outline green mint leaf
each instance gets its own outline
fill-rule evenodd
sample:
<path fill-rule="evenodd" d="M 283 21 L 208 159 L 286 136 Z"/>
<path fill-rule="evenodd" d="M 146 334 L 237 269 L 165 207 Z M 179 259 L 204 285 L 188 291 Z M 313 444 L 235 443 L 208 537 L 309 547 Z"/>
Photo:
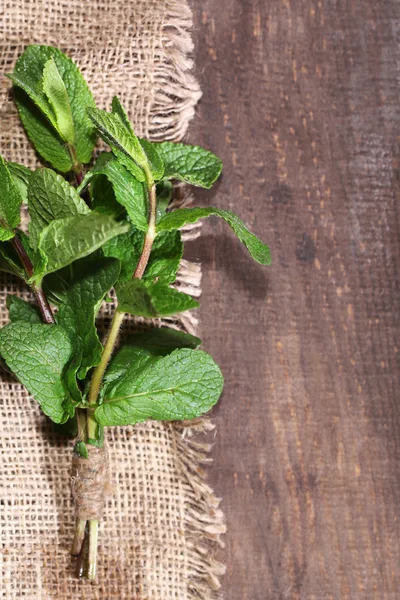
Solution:
<path fill-rule="evenodd" d="M 174 329 L 163 327 L 154 327 L 143 332 L 134 334 L 129 338 L 128 342 L 129 346 L 135 347 L 152 352 L 154 354 L 164 356 L 179 348 L 185 348 L 196 349 L 201 343 L 200 339 L 190 334 Z"/>
<path fill-rule="evenodd" d="M 33 172 L 30 178 L 28 188 L 28 206 L 30 217 L 29 229 L 31 244 L 33 248 L 37 248 L 40 234 L 43 229 L 53 221 L 72 216 L 88 214 L 90 211 L 86 204 L 78 194 L 75 188 L 70 185 L 64 178 L 48 168 L 42 168 Z"/>
<path fill-rule="evenodd" d="M 180 420 L 196 418 L 209 410 L 219 399 L 223 386 L 223 378 L 219 368 L 208 354 L 199 350 L 179 349 L 166 356 L 152 362 L 139 373 L 137 372 L 130 376 L 129 370 L 119 379 L 115 381 L 109 393 L 105 394 L 103 402 L 95 411 L 95 418 L 102 426 L 134 424 L 148 419 L 165 420 Z"/>
<path fill-rule="evenodd" d="M 147 159 L 148 165 L 155 181 L 161 179 L 164 172 L 164 165 L 154 146 L 151 142 L 136 137 L 126 112 L 117 96 L 114 96 L 112 102 L 112 113 L 118 116 L 128 133 L 138 140 L 142 148 Z"/>
<path fill-rule="evenodd" d="M 183 253 L 183 244 L 181 239 L 181 235 L 179 231 L 165 231 L 159 233 L 154 240 L 148 264 L 142 279 L 155 282 L 158 281 L 165 283 L 174 283 Z"/>
<path fill-rule="evenodd" d="M 140 182 L 145 182 L 146 177 L 142 168 L 137 165 L 130 157 L 116 146 L 109 143 L 113 153 L 121 164 Z"/>
<path fill-rule="evenodd" d="M 15 183 L 7 165 L 3 158 L 0 155 L 0 241 L 5 241 L 14 237 L 14 233 L 13 229 L 20 223 L 20 207 L 23 201 L 23 198 L 20 193 L 18 188 Z"/>
<path fill-rule="evenodd" d="M 11 74 L 6 75 L 13 83 L 17 87 L 24 91 L 30 99 L 43 114 L 59 135 L 57 124 L 56 117 L 43 89 L 43 76 L 45 64 L 41 65 L 41 71 L 37 70 L 37 64 L 32 63 L 29 71 L 23 72 L 19 67 L 19 63 L 23 55 L 17 61 L 14 72 Z M 38 81 L 34 81 L 33 77 L 40 77 Z"/>
<path fill-rule="evenodd" d="M 103 380 L 102 399 L 105 394 L 111 395 L 111 384 L 116 381 L 127 375 L 131 380 L 141 373 L 144 368 L 161 356 L 166 356 L 178 348 L 188 348 L 195 349 L 200 345 L 201 341 L 200 339 L 180 331 L 167 328 L 152 328 L 144 332 L 132 335 L 112 359 Z"/>
<path fill-rule="evenodd" d="M 16 322 L 8 325 L 0 330 L 0 353 L 3 357 L 8 367 L 38 402 L 43 412 L 56 423 L 65 422 L 71 414 L 71 403 L 63 382 L 63 371 L 73 352 L 73 347 L 66 332 L 57 325 L 33 324 L 22 322 Z"/>
<path fill-rule="evenodd" d="M 153 353 L 149 350 L 144 349 L 129 345 L 123 345 L 112 359 L 108 367 L 103 379 L 99 402 L 101 404 L 104 398 L 105 394 L 109 395 L 116 382 L 117 386 L 124 377 L 128 374 L 130 379 L 137 377 L 147 366 L 153 363 L 160 358 L 160 354 Z"/>
<path fill-rule="evenodd" d="M 72 366 L 75 375 L 79 367 L 78 378 L 84 379 L 89 369 L 99 364 L 103 347 L 98 337 L 95 325 L 95 319 L 105 295 L 112 288 L 118 277 L 120 269 L 119 261 L 114 259 L 92 256 L 74 263 L 74 279 L 59 305 L 58 322 L 71 336 L 79 350 L 76 354 L 76 358 L 81 355 Z"/>
<path fill-rule="evenodd" d="M 6 241 L 7 242 L 0 242 L 0 271 L 6 272 L 21 278 L 21 279 L 26 280 L 26 276 L 25 271 L 18 256 L 12 246 L 10 242 Z"/>
<path fill-rule="evenodd" d="M 111 215 L 116 219 L 118 219 L 126 214 L 124 207 L 119 203 L 117 202 L 114 191 L 114 188 L 111 182 L 103 175 L 97 175 L 90 181 L 89 191 L 91 206 L 94 210 Z M 81 187 L 77 189 L 81 191 Z"/>
<path fill-rule="evenodd" d="M 14 99 L 18 108 L 19 115 L 29 138 L 39 155 L 56 169 L 61 172 L 65 173 L 71 170 L 74 164 L 67 146 L 65 144 L 48 119 L 23 90 L 14 86 Z"/>
<path fill-rule="evenodd" d="M 162 179 L 165 170 L 164 163 L 157 151 L 157 145 L 147 140 L 140 138 L 138 138 L 141 145 L 146 155 L 149 166 L 154 180 L 158 181 Z"/>
<path fill-rule="evenodd" d="M 143 186 L 116 158 L 113 154 L 104 152 L 100 155 L 92 169 L 88 172 L 78 190 L 78 194 L 88 185 L 90 181 L 98 175 L 104 175 L 112 183 L 116 201 L 125 208 L 132 223 L 139 229 L 146 232 L 148 228 L 147 217 L 147 197 Z"/>
<path fill-rule="evenodd" d="M 40 252 L 37 248 L 32 248 L 31 243 L 31 238 L 21 230 L 17 228 L 16 235 L 19 239 L 31 261 L 33 268 L 34 275 L 30 278 L 25 274 L 25 279 L 29 285 L 30 285 L 36 281 L 35 274 L 40 273 L 44 271 L 45 262 L 45 258 Z"/>
<path fill-rule="evenodd" d="M 252 257 L 259 263 L 267 265 L 271 264 L 271 257 L 269 249 L 265 244 L 245 227 L 244 222 L 232 212 L 214 207 L 208 207 L 204 208 L 185 208 L 176 210 L 167 214 L 161 219 L 157 225 L 157 230 L 160 231 L 179 229 L 188 223 L 193 223 L 200 219 L 212 215 L 216 215 L 224 219 L 230 226 L 236 234 L 240 241 L 244 243 Z"/>
<path fill-rule="evenodd" d="M 143 246 L 145 233 L 141 231 L 129 224 L 127 232 L 115 237 L 105 244 L 102 249 L 105 256 L 117 258 L 121 264 L 120 280 L 130 280 L 138 263 Z"/>
<path fill-rule="evenodd" d="M 145 181 L 145 175 L 141 168 L 147 167 L 147 158 L 138 139 L 133 132 L 129 131 L 119 114 L 111 113 L 95 108 L 89 108 L 87 111 L 88 116 L 94 124 L 100 136 L 111 148 L 113 152 L 126 168 L 140 181 Z"/>
<path fill-rule="evenodd" d="M 27 203 L 27 189 L 29 181 L 30 176 L 32 173 L 32 171 L 23 165 L 17 163 L 11 162 L 7 162 L 6 164 L 13 181 L 17 188 L 22 199 L 22 203 Z"/>
<path fill-rule="evenodd" d="M 52 57 L 44 64 L 43 75 L 43 90 L 53 110 L 55 117 L 57 130 L 63 140 L 70 144 L 75 144 L 75 131 L 72 113 L 67 90 L 53 57 Z"/>
<path fill-rule="evenodd" d="M 165 231 L 157 235 L 154 241 L 150 257 L 143 276 L 143 280 L 155 282 L 160 281 L 164 283 L 174 283 L 183 252 L 183 245 L 179 231 L 173 231 L 169 232 Z M 107 256 L 118 258 L 121 263 L 121 269 L 120 280 L 130 280 L 139 260 L 144 241 L 144 233 L 132 227 L 127 233 L 114 238 L 105 244 L 103 248 L 103 253 Z"/>
<path fill-rule="evenodd" d="M 9 77 L 17 88 L 15 92 L 15 98 L 21 119 L 29 137 L 40 155 L 59 171 L 66 172 L 73 168 L 74 162 L 86 164 L 90 162 L 96 139 L 95 130 L 86 113 L 86 108 L 95 105 L 92 95 L 84 79 L 73 61 L 57 49 L 49 46 L 34 46 L 28 46 L 17 62 L 13 72 Z M 44 71 L 49 59 L 53 59 L 66 90 L 73 121 L 74 131 L 74 161 L 71 157 L 69 150 L 60 134 L 57 115 L 44 90 Z M 52 99 L 55 100 L 53 88 Z M 49 84 L 49 76 L 46 83 Z"/>
<path fill-rule="evenodd" d="M 40 277 L 63 268 L 71 263 L 92 253 L 113 237 L 127 231 L 128 225 L 117 223 L 111 216 L 92 212 L 88 214 L 69 217 L 51 222 L 40 234 L 38 248 L 45 261 L 45 265 L 40 271 L 35 273 L 36 277 Z"/>
<path fill-rule="evenodd" d="M 191 184 L 209 189 L 218 178 L 222 169 L 222 161 L 212 153 L 200 147 L 188 145 L 182 143 L 162 142 L 160 143 L 155 143 L 154 146 L 159 156 L 164 163 L 165 167 L 164 178 L 181 180 Z"/>
<path fill-rule="evenodd" d="M 129 119 L 124 107 L 117 96 L 114 96 L 112 100 L 112 111 L 111 109 L 112 114 L 118 115 L 123 125 L 130 135 L 136 137 Z"/>
<path fill-rule="evenodd" d="M 171 316 L 198 307 L 199 303 L 189 296 L 170 287 L 162 282 L 154 283 L 136 279 L 129 281 L 119 282 L 115 287 L 118 300 L 118 310 L 121 312 L 127 312 L 134 315 L 152 318 L 164 316 Z"/>
<path fill-rule="evenodd" d="M 156 187 L 156 191 L 157 207 L 156 206 L 157 214 L 157 223 L 166 213 L 167 208 L 172 199 L 173 191 L 173 186 L 171 182 L 165 179 L 157 183 Z"/>
<path fill-rule="evenodd" d="M 40 312 L 37 306 L 18 297 L 14 295 L 8 295 L 6 301 L 6 305 L 8 309 L 9 313 L 9 318 L 11 322 L 16 322 L 21 321 L 33 324 L 42 323 L 42 320 Z"/>

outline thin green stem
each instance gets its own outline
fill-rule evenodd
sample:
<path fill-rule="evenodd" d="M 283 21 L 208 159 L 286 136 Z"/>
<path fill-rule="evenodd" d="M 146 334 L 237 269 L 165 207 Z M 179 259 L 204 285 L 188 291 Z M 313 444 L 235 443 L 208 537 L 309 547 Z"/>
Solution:
<path fill-rule="evenodd" d="M 94 410 L 98 399 L 103 378 L 117 340 L 120 328 L 124 319 L 125 314 L 116 310 L 113 318 L 108 336 L 103 349 L 101 360 L 93 373 L 88 396 L 88 402 L 89 406 L 86 410 L 86 420 L 78 414 L 78 422 L 80 434 L 85 441 L 97 440 L 101 445 L 101 428 L 94 418 Z M 145 170 L 148 190 L 149 204 L 149 222 L 140 258 L 134 273 L 133 278 L 141 279 L 148 263 L 152 247 L 156 234 L 156 188 L 150 170 Z M 98 520 L 89 520 L 89 541 L 87 577 L 91 580 L 95 580 L 96 572 L 98 537 Z M 85 551 L 87 540 L 85 536 L 85 529 L 82 522 L 78 520 L 76 528 L 73 550 L 79 550 L 78 563 L 78 572 L 81 577 L 84 572 Z M 81 432 L 82 427 L 86 429 L 87 435 Z"/>
<path fill-rule="evenodd" d="M 112 321 L 108 337 L 105 344 L 102 355 L 100 364 L 96 368 L 92 379 L 88 397 L 89 404 L 95 404 L 99 394 L 101 384 L 106 368 L 111 357 L 112 352 L 118 336 L 119 330 L 124 318 L 124 313 L 120 312 L 116 310 Z"/>
<path fill-rule="evenodd" d="M 74 173 L 78 187 L 82 182 L 84 177 L 82 164 L 78 161 L 75 146 L 72 144 L 68 144 L 68 149 L 73 163 L 72 168 L 72 170 Z"/>
<path fill-rule="evenodd" d="M 118 337 L 119 330 L 124 319 L 124 313 L 120 312 L 116 309 L 107 340 L 104 347 L 101 360 L 94 372 L 92 379 L 88 397 L 88 401 L 89 405 L 94 405 L 97 401 L 103 377 Z M 140 258 L 134 273 L 133 278 L 141 279 L 147 265 L 153 243 L 156 233 L 156 190 L 155 185 L 151 178 L 151 185 L 149 185 L 149 224 Z M 90 409 L 88 411 L 88 438 L 96 438 L 97 424 Z"/>

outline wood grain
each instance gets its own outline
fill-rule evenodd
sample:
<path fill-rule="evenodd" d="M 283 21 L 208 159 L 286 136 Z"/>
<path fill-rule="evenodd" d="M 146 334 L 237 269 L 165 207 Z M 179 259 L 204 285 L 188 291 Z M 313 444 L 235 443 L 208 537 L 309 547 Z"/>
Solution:
<path fill-rule="evenodd" d="M 256 266 L 225 225 L 214 219 L 205 225 L 203 239 L 189 250 L 192 257 L 203 261 L 204 289 L 201 317 L 204 346 L 220 364 L 226 379 L 225 394 L 214 415 L 217 426 L 211 481 L 222 498 L 228 527 L 224 557 L 228 569 L 223 586 L 227 600 L 323 599 L 400 599 L 400 505 L 399 282 L 399 65 L 400 4 L 395 0 L 218 0 L 194 1 L 196 65 L 204 96 L 189 138 L 213 150 L 225 160 L 224 176 L 213 193 L 196 192 L 197 202 L 233 209 L 272 247 L 273 267 Z"/>

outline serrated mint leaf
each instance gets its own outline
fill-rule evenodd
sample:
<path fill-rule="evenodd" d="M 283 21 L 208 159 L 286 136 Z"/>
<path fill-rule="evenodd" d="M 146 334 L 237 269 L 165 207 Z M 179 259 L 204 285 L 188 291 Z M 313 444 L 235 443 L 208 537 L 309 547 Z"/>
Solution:
<path fill-rule="evenodd" d="M 131 280 L 140 257 L 143 246 L 145 233 L 130 225 L 128 225 L 128 231 L 112 239 L 103 246 L 103 252 L 105 256 L 117 258 L 121 264 L 120 280 Z"/>
<path fill-rule="evenodd" d="M 157 151 L 157 145 L 145 139 L 139 138 L 139 141 L 146 155 L 149 166 L 154 180 L 157 181 L 161 180 L 164 174 L 164 163 Z"/>
<path fill-rule="evenodd" d="M 264 243 L 246 228 L 242 220 L 230 211 L 213 207 L 208 207 L 204 208 L 184 208 L 173 211 L 167 214 L 161 219 L 157 225 L 157 230 L 160 231 L 179 229 L 186 224 L 195 222 L 200 219 L 212 215 L 216 215 L 224 219 L 230 226 L 236 234 L 240 241 L 244 243 L 252 257 L 259 263 L 267 265 L 271 264 L 271 257 L 269 249 Z"/>
<path fill-rule="evenodd" d="M 58 120 L 60 116 L 60 106 L 55 111 L 44 90 L 44 72 L 46 64 L 49 60 L 53 59 L 66 90 L 72 116 L 74 129 L 74 159 L 79 163 L 87 164 L 90 160 L 96 140 L 95 129 L 86 114 L 86 108 L 95 105 L 92 95 L 86 83 L 74 62 L 59 50 L 49 46 L 34 46 L 28 46 L 17 62 L 13 72 L 10 77 L 17 88 L 14 96 L 19 110 L 20 116 L 28 135 L 39 154 L 61 172 L 67 172 L 73 167 L 74 163 L 69 150 L 60 134 Z M 54 79 L 51 91 L 52 100 L 55 100 Z M 50 91 L 49 78 L 47 78 L 47 91 Z"/>
<path fill-rule="evenodd" d="M 23 165 L 17 163 L 11 162 L 7 162 L 6 164 L 13 181 L 17 188 L 22 199 L 23 204 L 27 202 L 27 189 L 29 181 L 30 176 L 32 171 Z"/>
<path fill-rule="evenodd" d="M 165 231 L 156 236 L 146 269 L 143 275 L 143 280 L 155 282 L 160 281 L 164 283 L 174 283 L 183 252 L 183 244 L 181 238 L 180 232 L 176 231 L 167 232 Z M 144 240 L 144 233 L 131 226 L 128 232 L 111 240 L 104 245 L 103 251 L 106 256 L 114 257 L 119 259 L 121 263 L 121 269 L 120 280 L 130 280 L 138 263 L 143 246 Z"/>
<path fill-rule="evenodd" d="M 71 170 L 74 164 L 69 151 L 66 145 L 47 118 L 22 89 L 14 87 L 14 99 L 18 108 L 19 115 L 29 138 L 39 155 L 59 171 L 65 173 Z"/>
<path fill-rule="evenodd" d="M 114 96 L 112 102 L 112 113 L 118 116 L 128 133 L 138 140 L 144 152 L 145 156 L 141 156 L 143 161 L 142 166 L 145 166 L 145 159 L 146 157 L 148 165 L 153 176 L 154 180 L 160 180 L 164 172 L 164 165 L 153 144 L 146 140 L 136 137 L 126 112 L 117 96 Z M 141 164 L 139 160 L 138 164 Z"/>
<path fill-rule="evenodd" d="M 149 260 L 144 274 L 143 279 L 155 282 L 158 281 L 165 283 L 174 283 L 183 253 L 183 244 L 181 239 L 181 235 L 179 231 L 165 231 L 159 233 L 154 240 Z"/>
<path fill-rule="evenodd" d="M 99 248 L 106 242 L 115 236 L 127 231 L 128 225 L 117 223 L 111 216 L 92 212 L 85 215 L 74 216 L 54 221 L 44 228 L 39 237 L 38 249 L 45 260 L 45 267 L 39 272 L 34 274 L 39 277 L 65 267 L 73 262 L 90 254 Z"/>
<path fill-rule="evenodd" d="M 165 179 L 157 183 L 156 188 L 156 195 L 157 205 L 156 209 L 157 215 L 157 222 L 166 214 L 166 210 L 168 206 L 172 199 L 173 191 L 173 186 L 171 182 Z"/>
<path fill-rule="evenodd" d="M 111 113 L 95 108 L 89 108 L 86 112 L 94 124 L 100 136 L 111 148 L 113 152 L 117 157 L 133 174 L 139 181 L 145 181 L 145 176 L 142 170 L 143 167 L 147 167 L 147 158 L 138 139 L 135 134 L 127 129 L 126 125 L 119 115 L 120 114 Z"/>
<path fill-rule="evenodd" d="M 140 182 L 145 182 L 146 177 L 142 168 L 137 165 L 130 157 L 116 146 L 109 144 L 112 149 L 113 153 L 121 164 Z"/>
<path fill-rule="evenodd" d="M 0 330 L 0 353 L 3 357 L 8 367 L 38 402 L 43 412 L 56 423 L 66 422 L 72 411 L 71 403 L 63 382 L 63 371 L 73 352 L 73 347 L 66 332 L 59 325 L 32 324 L 24 322 L 16 322 L 8 325 Z"/>
<path fill-rule="evenodd" d="M 78 190 L 78 194 L 98 175 L 104 175 L 112 183 L 116 200 L 125 208 L 132 223 L 139 229 L 146 232 L 148 228 L 147 217 L 147 197 L 143 186 L 117 159 L 113 154 L 104 152 L 100 155 L 92 169 L 88 172 Z"/>
<path fill-rule="evenodd" d="M 117 96 L 114 96 L 112 100 L 112 108 L 111 112 L 119 117 L 123 125 L 127 129 L 128 133 L 136 137 L 129 119 L 124 107 Z"/>
<path fill-rule="evenodd" d="M 114 381 L 109 393 L 105 394 L 103 402 L 95 411 L 95 418 L 100 424 L 108 426 L 134 424 L 148 419 L 165 420 L 182 420 L 195 418 L 207 412 L 219 399 L 223 386 L 223 378 L 219 368 L 208 354 L 199 350 L 178 349 L 171 354 L 152 362 L 139 373 L 129 374 L 129 369 L 119 380 Z"/>
<path fill-rule="evenodd" d="M 102 301 L 107 292 L 112 288 L 118 277 L 120 269 L 119 261 L 114 259 L 101 257 L 88 257 L 73 264 L 74 272 L 73 281 L 59 305 L 58 322 L 70 334 L 78 350 L 73 367 L 75 375 L 79 368 L 78 377 L 84 379 L 89 369 L 97 365 L 100 361 L 103 347 L 98 337 L 95 325 L 95 320 Z"/>
<path fill-rule="evenodd" d="M 202 341 L 198 338 L 180 331 L 167 328 L 153 328 L 141 333 L 132 335 L 112 359 L 107 369 L 103 382 L 102 399 L 105 394 L 110 395 L 111 391 L 111 384 L 116 381 L 127 375 L 131 380 L 141 373 L 143 369 L 160 357 L 168 355 L 173 351 L 179 348 L 187 348 L 196 349 Z"/>
<path fill-rule="evenodd" d="M 0 271 L 6 272 L 21 278 L 25 280 L 26 276 L 25 271 L 18 256 L 9 241 L 4 242 L 0 242 Z"/>
<path fill-rule="evenodd" d="M 14 237 L 14 233 L 13 229 L 20 223 L 20 209 L 23 199 L 15 183 L 7 165 L 3 158 L 0 155 L 0 241 L 5 241 Z"/>
<path fill-rule="evenodd" d="M 37 248 L 40 232 L 53 221 L 67 217 L 88 214 L 90 211 L 86 204 L 78 194 L 75 188 L 70 185 L 64 178 L 48 168 L 40 168 L 32 173 L 29 181 L 28 190 L 28 207 L 30 218 L 29 228 L 31 244 L 33 248 Z"/>
<path fill-rule="evenodd" d="M 170 287 L 162 282 L 153 283 L 148 281 L 134 279 L 129 281 L 118 282 L 115 288 L 118 299 L 118 305 L 117 309 L 121 312 L 127 312 L 134 315 L 152 318 L 164 316 L 171 316 L 198 307 L 199 303 L 189 296 Z"/>
<path fill-rule="evenodd" d="M 136 377 L 149 365 L 159 359 L 161 355 L 158 353 L 154 353 L 149 350 L 129 345 L 123 345 L 117 353 L 112 359 L 108 367 L 102 382 L 102 388 L 99 401 L 101 403 L 105 395 L 109 395 L 114 385 L 114 381 L 117 386 L 124 377 L 128 374 L 130 379 Z"/>
<path fill-rule="evenodd" d="M 163 160 L 165 168 L 164 178 L 175 179 L 187 182 L 193 185 L 203 187 L 209 189 L 218 178 L 222 169 L 222 161 L 212 153 L 200 147 L 188 145 L 182 143 L 162 142 L 153 144 L 159 156 Z"/>
<path fill-rule="evenodd" d="M 153 145 L 147 141 L 136 137 L 126 112 L 117 96 L 114 96 L 112 102 L 112 114 L 118 117 L 128 133 L 135 141 L 136 153 L 138 149 L 137 143 L 138 141 L 144 152 L 144 154 L 139 152 L 139 158 L 135 160 L 133 153 L 129 151 L 129 156 L 134 159 L 137 164 L 143 167 L 146 163 L 145 158 L 155 180 L 161 179 L 164 171 L 164 167 L 162 159 L 159 156 Z M 121 162 L 129 169 L 125 162 Z M 139 181 L 144 181 L 144 179 L 139 179 Z M 136 176 L 135 172 L 132 173 Z M 119 160 L 121 157 L 119 154 Z"/>
<path fill-rule="evenodd" d="M 43 272 L 44 267 L 45 263 L 45 257 L 43 257 L 38 249 L 32 248 L 30 236 L 29 236 L 23 231 L 17 228 L 16 235 L 19 239 L 33 266 L 33 271 L 34 275 L 30 277 L 26 274 L 24 278 L 30 285 L 35 282 L 35 273 L 39 273 Z"/>
<path fill-rule="evenodd" d="M 179 330 L 163 327 L 154 327 L 143 332 L 137 333 L 129 337 L 128 346 L 135 347 L 150 351 L 155 354 L 164 356 L 179 348 L 185 348 L 196 349 L 201 344 L 201 340 L 197 337 Z"/>
<path fill-rule="evenodd" d="M 114 191 L 114 188 L 111 182 L 103 175 L 97 175 L 90 181 L 89 193 L 91 206 L 93 210 L 111 215 L 116 219 L 118 219 L 124 215 L 126 211 L 122 205 L 117 202 Z"/>
<path fill-rule="evenodd" d="M 42 320 L 40 312 L 37 306 L 18 297 L 14 295 L 8 295 L 6 301 L 6 305 L 8 309 L 9 314 L 9 318 L 11 322 L 16 322 L 21 321 L 33 324 L 42 323 Z"/>
<path fill-rule="evenodd" d="M 43 75 L 43 80 L 42 84 L 44 93 L 53 111 L 55 118 L 56 128 L 62 139 L 66 142 L 71 144 L 75 144 L 75 131 L 71 108 L 66 87 L 54 61 L 54 57 L 52 57 L 44 64 Z"/>

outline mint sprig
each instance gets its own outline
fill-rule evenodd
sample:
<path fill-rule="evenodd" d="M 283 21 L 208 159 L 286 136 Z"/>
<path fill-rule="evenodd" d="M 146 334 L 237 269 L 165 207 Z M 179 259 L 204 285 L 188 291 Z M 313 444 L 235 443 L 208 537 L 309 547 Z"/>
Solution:
<path fill-rule="evenodd" d="M 23 279 L 35 294 L 35 303 L 12 296 L 6 297 L 10 323 L 0 330 L 0 354 L 7 367 L 35 398 L 45 415 L 69 432 L 78 432 L 74 455 L 92 469 L 93 446 L 102 453 L 105 426 L 132 425 L 149 419 L 178 420 L 195 418 L 210 410 L 222 394 L 223 376 L 212 358 L 198 347 L 201 340 L 184 332 L 154 327 L 153 320 L 197 308 L 198 301 L 179 290 L 176 281 L 183 250 L 180 228 L 213 214 L 225 220 L 256 261 L 268 265 L 271 259 L 268 247 L 256 237 L 234 213 L 218 207 L 169 209 L 175 180 L 209 189 L 222 171 L 222 161 L 206 149 L 181 143 L 157 142 L 139 138 L 119 98 L 114 96 L 110 112 L 95 106 L 91 92 L 75 64 L 59 50 L 48 46 L 29 46 L 18 60 L 10 77 L 22 122 L 38 153 L 54 168 L 28 169 L 0 158 L 0 269 Z M 88 534 L 89 549 L 86 575 L 93 580 L 96 570 L 98 518 L 77 519 L 73 553 L 80 554 Z M 104 343 L 98 330 L 98 316 L 103 300 L 115 296 L 118 302 Z M 152 327 L 119 342 L 126 313 L 146 319 Z M 97 135 L 110 146 L 110 151 L 102 152 L 89 168 Z M 29 215 L 28 234 L 20 229 L 20 211 L 25 204 Z M 74 174 L 77 186 L 71 184 Z"/>

